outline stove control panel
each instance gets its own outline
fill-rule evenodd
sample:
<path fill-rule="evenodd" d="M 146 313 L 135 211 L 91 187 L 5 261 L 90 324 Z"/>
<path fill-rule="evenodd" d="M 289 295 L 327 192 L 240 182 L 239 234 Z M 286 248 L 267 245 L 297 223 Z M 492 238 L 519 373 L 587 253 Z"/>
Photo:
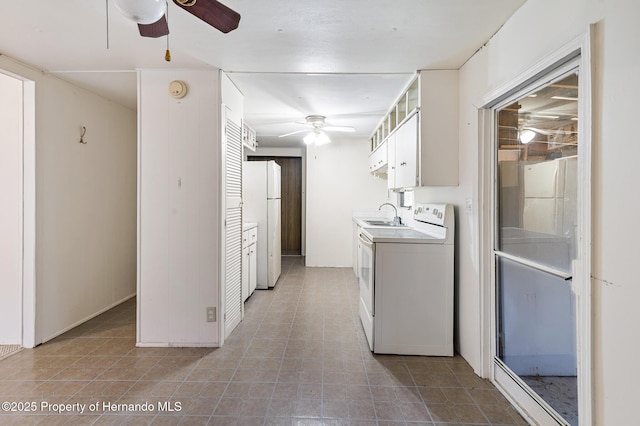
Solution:
<path fill-rule="evenodd" d="M 437 225 L 444 226 L 447 214 L 451 214 L 451 206 L 446 204 L 417 203 L 414 207 L 414 219 L 423 222 Z"/>

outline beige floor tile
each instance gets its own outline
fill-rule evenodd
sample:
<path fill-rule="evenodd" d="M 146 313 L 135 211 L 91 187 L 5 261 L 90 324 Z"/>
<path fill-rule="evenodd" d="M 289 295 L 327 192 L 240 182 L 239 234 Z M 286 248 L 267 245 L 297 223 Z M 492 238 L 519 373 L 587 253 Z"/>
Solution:
<path fill-rule="evenodd" d="M 305 268 L 301 258 L 284 257 L 281 279 L 274 290 L 255 292 L 245 304 L 245 319 L 220 348 L 135 348 L 135 299 L 130 300 L 54 339 L 32 350 L 25 350 L 0 361 L 0 396 L 5 400 L 118 404 L 167 403 L 180 405 L 180 411 L 160 412 L 155 405 L 152 412 L 113 412 L 101 410 L 81 416 L 38 413 L 29 416 L 0 414 L 0 424 L 182 425 L 288 426 L 299 425 L 351 426 L 434 425 L 453 426 L 462 423 L 524 425 L 524 421 L 488 381 L 479 378 L 461 357 L 424 357 L 375 355 L 370 352 L 358 316 L 358 286 L 351 268 Z"/>

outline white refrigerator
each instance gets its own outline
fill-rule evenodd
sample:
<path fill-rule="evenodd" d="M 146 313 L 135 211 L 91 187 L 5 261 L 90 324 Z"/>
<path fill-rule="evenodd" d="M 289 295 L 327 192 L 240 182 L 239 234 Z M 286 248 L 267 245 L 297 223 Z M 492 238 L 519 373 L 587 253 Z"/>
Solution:
<path fill-rule="evenodd" d="M 256 289 L 266 289 L 274 287 L 281 273 L 281 168 L 275 161 L 244 161 L 243 166 L 243 221 L 257 223 L 257 284 Z"/>

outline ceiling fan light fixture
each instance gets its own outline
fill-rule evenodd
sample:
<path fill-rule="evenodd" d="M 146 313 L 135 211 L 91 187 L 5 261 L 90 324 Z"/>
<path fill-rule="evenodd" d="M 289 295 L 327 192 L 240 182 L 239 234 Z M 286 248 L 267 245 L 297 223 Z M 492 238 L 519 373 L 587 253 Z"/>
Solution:
<path fill-rule="evenodd" d="M 330 143 L 331 141 L 327 134 L 325 132 L 316 129 L 308 134 L 302 139 L 306 145 L 316 144 L 314 145 L 322 145 Z"/>
<path fill-rule="evenodd" d="M 151 24 L 157 22 L 165 14 L 167 7 L 166 0 L 114 0 L 114 4 L 118 11 L 127 18 L 139 24 Z"/>
<path fill-rule="evenodd" d="M 527 144 L 533 140 L 537 133 L 532 130 L 528 129 L 523 129 L 525 130 L 520 131 L 518 136 L 521 143 L 526 144 Z"/>

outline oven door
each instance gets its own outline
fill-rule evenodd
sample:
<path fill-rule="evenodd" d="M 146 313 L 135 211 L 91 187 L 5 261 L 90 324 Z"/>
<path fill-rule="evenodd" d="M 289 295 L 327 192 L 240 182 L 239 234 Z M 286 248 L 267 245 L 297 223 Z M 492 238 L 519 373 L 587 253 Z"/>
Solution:
<path fill-rule="evenodd" d="M 358 243 L 358 259 L 360 300 L 359 303 L 359 314 L 371 350 L 373 350 L 373 343 L 374 289 L 374 271 L 375 249 L 375 244 L 369 240 L 366 236 L 360 233 Z"/>

